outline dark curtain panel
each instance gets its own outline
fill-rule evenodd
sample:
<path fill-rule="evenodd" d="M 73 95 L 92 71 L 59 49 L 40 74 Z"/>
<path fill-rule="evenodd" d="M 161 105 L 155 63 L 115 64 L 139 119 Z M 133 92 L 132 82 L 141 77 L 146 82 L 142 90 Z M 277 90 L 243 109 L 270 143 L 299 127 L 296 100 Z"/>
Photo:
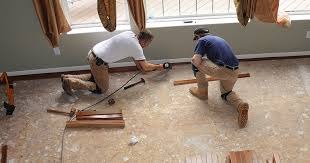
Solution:
<path fill-rule="evenodd" d="M 58 47 L 59 47 L 60 38 L 60 34 L 63 33 L 67 32 L 71 30 L 71 28 L 63 12 L 60 2 L 60 0 L 33 0 L 33 4 L 40 23 L 42 29 L 44 33 L 48 39 L 53 48 Z"/>
<path fill-rule="evenodd" d="M 99 17 L 103 26 L 106 30 L 111 32 L 115 30 L 116 28 L 116 0 L 97 0 L 97 9 Z"/>
<path fill-rule="evenodd" d="M 139 30 L 140 31 L 144 30 L 146 27 L 145 13 L 143 0 L 126 0 L 128 1 L 128 5 L 131 13 L 137 26 Z"/>

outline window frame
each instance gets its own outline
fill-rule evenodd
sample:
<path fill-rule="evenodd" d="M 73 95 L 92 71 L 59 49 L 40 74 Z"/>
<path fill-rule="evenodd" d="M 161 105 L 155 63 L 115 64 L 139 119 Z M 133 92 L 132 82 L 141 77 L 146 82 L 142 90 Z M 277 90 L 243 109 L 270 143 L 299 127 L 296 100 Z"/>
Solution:
<path fill-rule="evenodd" d="M 155 17 L 149 18 L 148 15 L 147 7 L 145 6 L 146 17 L 146 21 L 147 25 L 160 22 L 167 24 L 167 22 L 179 22 L 179 21 L 184 23 L 188 22 L 189 23 L 202 20 L 209 19 L 225 19 L 236 18 L 236 12 L 221 13 L 201 14 L 186 15 L 174 16 L 169 16 Z M 70 0 L 62 0 L 64 8 L 65 14 L 71 25 L 72 29 L 87 28 L 93 28 L 102 27 L 102 24 L 99 22 L 88 23 L 82 24 L 75 24 L 71 22 L 71 18 L 68 4 Z M 130 18 L 128 5 L 126 0 L 122 0 L 126 5 L 126 16 L 128 19 L 128 21 L 123 21 L 127 23 L 119 22 L 117 22 L 117 29 L 115 30 L 123 30 L 130 29 L 131 24 L 133 20 Z M 284 11 L 287 13 L 291 16 L 298 15 L 302 15 L 309 16 L 310 14 L 310 9 L 308 10 L 302 10 L 288 11 Z M 212 0 L 212 3 L 214 3 L 214 0 Z M 222 22 L 227 22 L 226 20 Z M 79 1 L 77 0 L 72 0 L 75 1 Z M 231 2 L 228 4 L 231 5 Z M 165 25 L 165 26 L 169 26 L 170 25 Z M 146 3 L 143 4 L 147 5 Z M 143 1 L 146 2 L 146 0 Z"/>

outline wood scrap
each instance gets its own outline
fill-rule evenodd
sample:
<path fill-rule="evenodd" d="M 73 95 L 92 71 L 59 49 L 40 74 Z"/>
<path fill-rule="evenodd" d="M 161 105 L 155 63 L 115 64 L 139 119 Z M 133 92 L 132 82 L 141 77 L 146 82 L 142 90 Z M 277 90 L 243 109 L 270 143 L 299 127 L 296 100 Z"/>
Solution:
<path fill-rule="evenodd" d="M 52 109 L 47 109 L 47 112 L 50 113 L 60 114 L 63 115 L 73 117 L 74 115 L 77 111 L 77 109 L 73 108 L 71 108 L 70 112 L 63 111 Z"/>
<path fill-rule="evenodd" d="M 253 150 L 246 150 L 244 151 L 233 151 L 229 152 L 228 159 L 229 159 L 228 162 L 231 163 L 241 163 L 245 162 L 243 163 L 253 162 L 254 156 L 253 158 L 254 152 Z"/>
<path fill-rule="evenodd" d="M 85 116 L 77 115 L 76 118 L 78 120 L 93 120 L 108 119 L 115 120 L 119 120 L 123 119 L 123 118 L 122 114 L 110 114 L 108 115 L 89 115 Z"/>
<path fill-rule="evenodd" d="M 173 82 L 174 86 L 179 85 L 190 84 L 197 83 L 197 80 L 195 79 L 188 79 L 186 80 L 177 80 Z M 241 78 L 250 77 L 250 73 L 242 73 L 238 75 L 238 78 Z M 215 81 L 220 80 L 219 78 L 211 77 L 206 78 L 209 80 L 207 81 Z"/>
<path fill-rule="evenodd" d="M 95 115 L 102 115 L 117 114 L 122 114 L 122 110 L 120 109 L 110 108 L 106 108 L 108 109 L 104 109 L 99 111 L 79 111 L 75 114 L 78 116 L 82 116 Z"/>
<path fill-rule="evenodd" d="M 62 111 L 53 109 L 47 109 L 48 114 L 49 113 L 52 113 L 64 115 L 69 116 L 69 112 Z"/>
<path fill-rule="evenodd" d="M 273 155 L 273 159 L 272 163 L 280 163 L 280 158 L 279 154 L 275 153 Z"/>
<path fill-rule="evenodd" d="M 123 120 L 78 120 L 74 121 L 67 121 L 66 123 L 66 127 L 70 128 L 83 127 L 91 127 L 108 128 L 124 128 L 125 126 L 125 121 Z"/>
<path fill-rule="evenodd" d="M 186 163 L 221 163 L 221 161 L 216 153 L 208 152 L 207 154 L 203 155 L 198 155 L 190 157 L 186 157 L 185 160 Z"/>
<path fill-rule="evenodd" d="M 275 153 L 273 153 L 272 159 L 268 159 L 267 158 L 266 163 L 281 163 L 279 154 Z"/>
<path fill-rule="evenodd" d="M 7 154 L 8 146 L 6 145 L 2 145 L 1 150 L 1 163 L 7 163 Z"/>
<path fill-rule="evenodd" d="M 199 155 L 187 157 L 185 158 L 185 162 L 188 163 L 223 163 L 221 162 L 230 163 L 280 163 L 280 158 L 278 154 L 274 153 L 272 158 L 266 159 L 264 159 L 253 150 L 245 150 L 243 151 L 232 151 L 227 154 L 225 159 L 225 156 L 218 153 L 208 152 L 207 154 L 203 155 Z"/>

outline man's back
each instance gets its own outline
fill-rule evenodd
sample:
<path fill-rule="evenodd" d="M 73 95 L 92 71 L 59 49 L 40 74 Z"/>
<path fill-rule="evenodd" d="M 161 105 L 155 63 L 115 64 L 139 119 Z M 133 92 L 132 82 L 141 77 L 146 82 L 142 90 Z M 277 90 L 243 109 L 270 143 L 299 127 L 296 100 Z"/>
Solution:
<path fill-rule="evenodd" d="M 126 31 L 114 36 L 111 38 L 107 40 L 101 42 L 95 45 L 92 50 L 93 50 L 96 55 L 97 56 L 106 62 L 110 63 L 115 62 L 128 57 L 132 57 L 136 60 L 143 60 L 145 59 L 142 48 L 140 45 L 138 40 L 135 35 L 136 34 L 131 31 Z"/>
<path fill-rule="evenodd" d="M 204 55 L 202 56 L 206 55 L 208 59 L 209 59 L 216 64 L 220 65 L 223 64 L 228 65 L 234 67 L 239 65 L 239 61 L 238 60 L 234 54 L 233 51 L 228 42 L 227 42 L 223 39 L 217 36 L 212 35 L 209 35 L 202 37 L 199 39 L 195 49 L 195 53 L 197 54 Z"/>

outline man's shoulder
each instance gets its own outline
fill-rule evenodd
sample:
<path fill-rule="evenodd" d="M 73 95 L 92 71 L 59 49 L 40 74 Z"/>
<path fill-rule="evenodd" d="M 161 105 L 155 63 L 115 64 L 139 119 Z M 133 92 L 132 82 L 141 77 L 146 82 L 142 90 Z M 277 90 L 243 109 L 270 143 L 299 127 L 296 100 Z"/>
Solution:
<path fill-rule="evenodd" d="M 118 35 L 134 35 L 136 34 L 132 31 L 125 31 L 123 32 L 122 32 Z"/>

